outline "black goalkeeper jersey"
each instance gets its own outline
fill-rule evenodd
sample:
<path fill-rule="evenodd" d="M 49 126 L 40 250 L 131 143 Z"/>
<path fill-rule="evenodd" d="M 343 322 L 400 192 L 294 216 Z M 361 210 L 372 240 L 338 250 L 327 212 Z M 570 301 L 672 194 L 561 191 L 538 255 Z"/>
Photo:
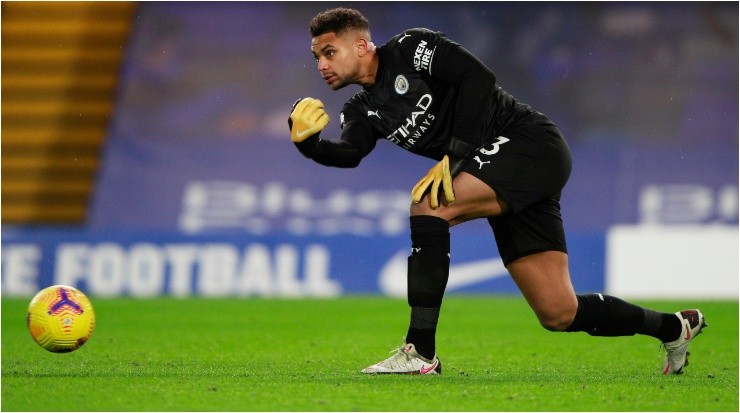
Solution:
<path fill-rule="evenodd" d="M 439 160 L 447 153 L 448 143 L 453 136 L 478 149 L 488 138 L 496 137 L 507 125 L 533 111 L 529 106 L 519 103 L 510 95 L 496 85 L 495 75 L 479 60 L 458 44 L 448 39 L 441 33 L 423 29 L 410 29 L 392 38 L 385 44 L 377 48 L 379 63 L 374 85 L 365 87 L 344 105 L 340 118 L 342 130 L 341 139 L 337 141 L 320 139 L 317 135 L 296 145 L 303 154 L 324 165 L 342 167 L 354 167 L 373 150 L 378 139 L 385 139 L 413 153 Z"/>

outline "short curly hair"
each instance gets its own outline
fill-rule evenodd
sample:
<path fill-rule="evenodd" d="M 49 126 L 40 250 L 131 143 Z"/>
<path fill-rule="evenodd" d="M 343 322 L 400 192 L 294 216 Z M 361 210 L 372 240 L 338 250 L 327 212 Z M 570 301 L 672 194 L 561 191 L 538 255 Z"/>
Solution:
<path fill-rule="evenodd" d="M 326 33 L 334 33 L 339 34 L 349 30 L 358 30 L 365 31 L 370 35 L 370 27 L 369 22 L 357 9 L 343 8 L 342 7 L 327 10 L 316 15 L 312 20 L 310 24 L 309 30 L 312 37 L 316 37 Z"/>

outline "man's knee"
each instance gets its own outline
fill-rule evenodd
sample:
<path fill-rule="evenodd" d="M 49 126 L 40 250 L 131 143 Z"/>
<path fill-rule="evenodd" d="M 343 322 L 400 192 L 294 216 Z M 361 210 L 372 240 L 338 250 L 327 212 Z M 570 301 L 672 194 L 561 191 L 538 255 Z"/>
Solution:
<path fill-rule="evenodd" d="M 427 204 L 428 200 L 425 196 L 420 203 L 411 203 L 410 210 L 410 216 L 421 215 L 429 215 L 434 216 L 437 211 L 432 209 Z"/>
<path fill-rule="evenodd" d="M 434 209 L 431 208 L 429 199 L 427 194 L 419 203 L 411 203 L 410 210 L 410 216 L 420 216 L 422 215 L 439 217 L 448 221 L 449 222 L 456 213 L 451 204 L 447 204 L 444 202 L 438 208 Z"/>
<path fill-rule="evenodd" d="M 550 331 L 556 332 L 565 331 L 572 323 L 575 318 L 577 310 L 577 303 L 573 304 L 565 304 L 536 315 L 542 327 Z"/>

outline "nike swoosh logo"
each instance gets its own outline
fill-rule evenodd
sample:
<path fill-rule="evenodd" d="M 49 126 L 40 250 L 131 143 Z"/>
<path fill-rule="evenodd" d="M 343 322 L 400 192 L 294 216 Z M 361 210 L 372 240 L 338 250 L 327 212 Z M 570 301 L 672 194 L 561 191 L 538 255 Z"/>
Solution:
<path fill-rule="evenodd" d="M 686 339 L 687 341 L 691 339 L 691 327 L 689 323 L 687 321 L 686 323 L 687 329 L 685 337 L 685 341 Z"/>
<path fill-rule="evenodd" d="M 508 272 L 500 258 L 493 258 L 451 265 L 449 278 L 446 291 L 451 291 L 489 280 L 507 276 Z M 381 291 L 388 296 L 407 297 L 407 278 L 408 252 L 404 249 L 391 257 L 381 269 L 378 278 L 378 284 Z"/>
<path fill-rule="evenodd" d="M 308 134 L 309 131 L 307 130 L 303 130 L 305 131 L 298 132 L 296 133 L 296 137 L 300 139 L 301 139 Z"/>
<path fill-rule="evenodd" d="M 423 374 L 427 374 L 429 373 L 436 368 L 439 362 L 438 358 L 437 360 L 427 368 L 426 369 L 423 365 L 420 369 L 420 373 Z"/>

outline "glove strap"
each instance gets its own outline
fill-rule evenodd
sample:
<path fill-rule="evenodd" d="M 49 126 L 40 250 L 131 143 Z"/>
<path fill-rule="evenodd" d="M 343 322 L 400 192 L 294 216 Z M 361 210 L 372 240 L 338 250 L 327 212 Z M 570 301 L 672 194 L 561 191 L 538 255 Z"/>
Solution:
<path fill-rule="evenodd" d="M 449 141 L 447 150 L 449 155 L 451 155 L 457 158 L 465 158 L 473 151 L 474 147 L 470 144 L 458 138 L 453 136 Z"/>
<path fill-rule="evenodd" d="M 447 150 L 450 161 L 450 175 L 454 177 L 461 171 L 465 163 L 467 156 L 475 149 L 472 145 L 454 136 L 449 141 Z"/>
<path fill-rule="evenodd" d="M 450 158 L 450 174 L 453 178 L 454 177 L 458 175 L 462 169 L 465 163 L 465 158 Z"/>

